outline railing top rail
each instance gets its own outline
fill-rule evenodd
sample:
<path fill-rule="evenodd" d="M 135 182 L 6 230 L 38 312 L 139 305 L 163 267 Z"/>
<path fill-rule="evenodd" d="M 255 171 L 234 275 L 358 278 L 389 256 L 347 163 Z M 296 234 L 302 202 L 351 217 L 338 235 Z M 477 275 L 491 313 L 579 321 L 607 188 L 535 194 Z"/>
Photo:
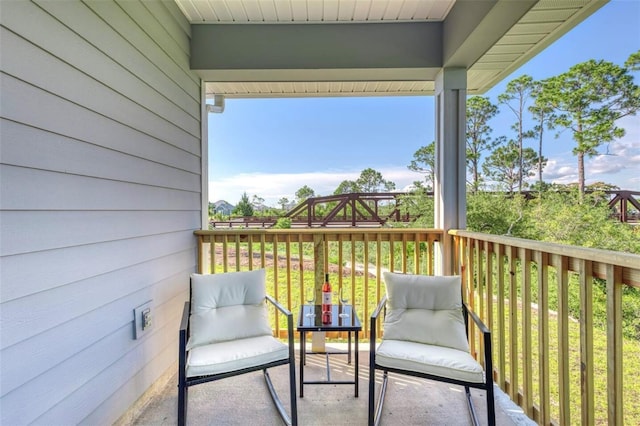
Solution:
<path fill-rule="evenodd" d="M 330 227 L 332 228 L 320 227 L 315 228 L 270 229 L 252 229 L 248 228 L 244 229 L 232 228 L 208 230 L 198 230 L 194 231 L 194 235 L 203 236 L 237 234 L 253 234 L 257 235 L 266 234 L 290 234 L 294 235 L 301 234 L 408 234 L 425 233 L 430 234 L 443 235 L 444 231 L 442 229 L 428 228 L 356 228 L 352 227 L 344 228 Z"/>
<path fill-rule="evenodd" d="M 513 237 L 497 235 L 461 230 L 450 230 L 447 232 L 451 235 L 475 239 L 527 249 L 559 255 L 625 267 L 633 269 L 640 269 L 640 255 L 630 253 L 567 245 L 542 241 L 537 241 Z"/>

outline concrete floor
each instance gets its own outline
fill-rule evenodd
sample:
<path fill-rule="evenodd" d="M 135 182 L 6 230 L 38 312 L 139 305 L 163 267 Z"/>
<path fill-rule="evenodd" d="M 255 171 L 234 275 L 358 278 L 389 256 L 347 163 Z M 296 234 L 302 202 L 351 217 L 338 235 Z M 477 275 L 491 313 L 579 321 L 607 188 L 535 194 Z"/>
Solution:
<path fill-rule="evenodd" d="M 189 389 L 187 425 L 250 425 L 255 426 L 283 424 L 272 403 L 261 372 L 256 372 L 196 386 Z M 472 425 L 462 387 L 397 375 L 390 375 L 381 421 L 382 425 Z M 359 358 L 359 398 L 354 397 L 354 385 L 304 385 L 304 398 L 299 397 L 299 363 L 296 364 L 297 395 L 299 425 L 366 425 L 368 409 L 368 352 L 366 345 L 362 345 Z M 177 421 L 177 372 L 157 396 L 153 398 L 134 421 L 133 425 L 175 425 Z M 536 425 L 503 393 L 496 387 L 496 420 L 498 425 Z M 289 411 L 288 366 L 279 366 L 268 371 L 284 405 Z M 326 360 L 324 355 L 308 355 L 305 370 L 305 380 L 326 380 Z M 354 369 L 343 355 L 331 355 L 331 380 L 352 380 Z M 486 425 L 486 407 L 483 390 L 472 390 L 474 404 L 482 425 Z M 328 344 L 328 346 L 345 349 L 341 344 Z M 381 373 L 378 373 L 377 393 L 380 387 Z"/>

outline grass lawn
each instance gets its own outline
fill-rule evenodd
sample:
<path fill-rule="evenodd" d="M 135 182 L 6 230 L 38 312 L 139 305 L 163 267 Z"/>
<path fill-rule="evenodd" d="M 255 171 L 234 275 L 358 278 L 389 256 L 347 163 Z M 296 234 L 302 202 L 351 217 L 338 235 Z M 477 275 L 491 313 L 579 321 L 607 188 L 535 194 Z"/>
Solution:
<path fill-rule="evenodd" d="M 267 267 L 268 294 L 277 295 L 278 300 L 297 314 L 304 292 L 310 291 L 314 284 L 314 267 L 306 268 L 307 256 L 300 262 L 298 249 L 293 244 L 288 264 L 285 255 L 278 254 L 278 268 L 277 287 L 273 266 L 273 255 Z M 607 363 L 606 332 L 602 320 L 606 313 L 602 311 L 603 293 L 594 290 L 594 318 L 593 339 L 594 371 L 594 399 L 596 424 L 607 424 Z M 640 381 L 634 379 L 640 371 L 640 341 L 625 336 L 623 340 L 623 381 L 624 425 L 640 425 Z M 369 276 L 366 281 L 364 275 L 349 272 L 344 268 L 342 282 L 357 310 L 365 332 L 368 327 L 368 318 L 375 307 L 376 301 L 384 291 L 384 285 L 379 278 Z M 581 425 L 580 340 L 580 322 L 572 318 L 569 322 L 569 373 L 570 425 Z M 551 418 L 557 420 L 559 416 L 559 378 L 557 314 L 549 311 L 549 381 L 551 413 Z M 531 340 L 532 355 L 533 399 L 535 405 L 540 406 L 539 348 L 538 341 L 538 311 L 534 306 L 531 310 L 531 327 L 528 336 Z M 510 361 L 517 359 L 517 382 L 522 388 L 523 378 L 522 304 L 518 306 L 517 354 L 510 354 L 508 341 L 505 350 L 506 367 L 504 373 L 509 382 Z M 494 304 L 494 323 L 492 329 L 494 340 L 494 367 L 498 369 L 498 339 L 500 331 L 497 327 L 497 304 Z M 338 290 L 337 265 L 330 264 L 331 279 L 334 290 Z M 575 297 L 577 293 L 570 283 L 570 306 L 579 302 Z M 532 299 L 537 300 L 535 278 L 532 282 Z M 284 317 L 280 316 L 278 326 L 280 330 L 286 328 Z M 505 337 L 510 335 L 508 318 L 505 318 Z M 553 305 L 556 297 L 552 290 L 549 295 L 549 303 Z M 550 290 L 558 287 L 550 278 L 549 286 Z M 505 316 L 509 311 L 508 306 L 505 306 Z M 518 284 L 518 293 L 522 290 Z M 312 256 L 307 259 L 312 263 Z"/>
<path fill-rule="evenodd" d="M 640 370 L 640 341 L 628 338 L 623 338 L 623 377 L 624 425 L 640 425 L 640 381 L 634 379 Z M 593 334 L 594 376 L 594 399 L 596 424 L 607 424 L 607 341 L 606 330 L 594 325 Z M 571 425 L 581 425 L 580 368 L 580 323 L 572 318 L 569 322 L 569 381 Z M 559 419 L 559 397 L 558 338 L 557 315 L 553 312 L 549 313 L 549 381 L 551 412 L 551 419 Z M 538 342 L 538 310 L 533 308 L 531 314 L 531 334 L 534 404 L 539 406 L 540 394 L 539 359 L 540 349 Z M 518 382 L 521 388 L 523 382 L 522 335 L 522 313 L 521 308 L 518 312 Z M 498 352 L 498 331 L 494 326 L 494 366 L 497 367 Z M 510 362 L 513 358 L 506 349 L 505 357 L 506 361 L 505 375 L 509 379 Z M 504 321 L 506 325 L 505 337 L 509 335 L 508 321 Z M 505 302 L 505 313 L 508 307 Z"/>

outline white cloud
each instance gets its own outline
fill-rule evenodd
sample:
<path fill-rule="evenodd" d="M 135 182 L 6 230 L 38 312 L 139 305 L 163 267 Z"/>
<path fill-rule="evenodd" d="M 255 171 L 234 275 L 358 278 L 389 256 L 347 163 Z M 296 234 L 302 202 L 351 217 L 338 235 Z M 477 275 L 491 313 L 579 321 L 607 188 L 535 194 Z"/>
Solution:
<path fill-rule="evenodd" d="M 607 154 L 599 155 L 587 160 L 586 165 L 588 183 L 602 181 L 613 184 L 623 189 L 632 189 L 637 188 L 640 181 L 640 142 L 628 140 L 628 136 L 623 140 L 614 142 L 609 145 Z"/>
<path fill-rule="evenodd" d="M 586 163 L 586 170 L 589 175 L 600 175 L 615 174 L 623 171 L 626 167 L 624 159 L 614 155 L 599 155 L 587 160 Z"/>
<path fill-rule="evenodd" d="M 640 141 L 632 140 L 634 132 L 628 132 L 624 139 L 612 143 L 607 146 L 601 146 L 600 151 L 604 153 L 585 160 L 586 183 L 603 182 L 609 183 L 624 189 L 635 190 L 640 186 Z M 549 159 L 543 173 L 543 178 L 547 181 L 564 184 L 578 182 L 577 157 L 569 153 L 564 153 Z"/>
<path fill-rule="evenodd" d="M 543 171 L 543 179 L 546 181 L 551 181 L 555 183 L 568 183 L 577 181 L 578 176 L 577 169 L 577 165 L 571 165 L 561 158 L 559 159 L 549 159 L 546 166 Z"/>
<path fill-rule="evenodd" d="M 264 199 L 267 206 L 277 206 L 279 199 L 285 197 L 293 201 L 297 190 L 306 185 L 313 189 L 318 196 L 330 195 L 343 180 L 356 180 L 363 170 L 333 170 L 298 173 L 243 173 L 209 181 L 209 200 L 213 202 L 223 199 L 235 205 L 245 191 L 251 200 L 254 194 Z M 600 155 L 586 159 L 586 184 L 601 181 L 615 185 L 623 189 L 634 190 L 640 189 L 640 137 L 639 125 L 634 124 L 627 127 L 627 135 L 622 140 L 611 143 L 608 148 L 608 155 Z M 554 155 L 548 161 L 543 173 L 543 179 L 548 182 L 566 184 L 578 182 L 577 158 L 569 152 Z M 423 180 L 423 175 L 409 170 L 406 166 L 384 167 L 371 167 L 380 172 L 384 178 L 395 183 L 398 191 L 406 191 L 414 181 Z"/>

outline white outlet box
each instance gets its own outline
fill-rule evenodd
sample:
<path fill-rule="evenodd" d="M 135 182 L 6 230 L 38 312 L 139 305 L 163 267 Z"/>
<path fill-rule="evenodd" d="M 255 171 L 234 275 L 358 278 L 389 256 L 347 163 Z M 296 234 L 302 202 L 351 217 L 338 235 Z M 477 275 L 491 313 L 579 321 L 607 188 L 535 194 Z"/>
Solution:
<path fill-rule="evenodd" d="M 152 319 L 151 300 L 139 306 L 134 309 L 134 339 L 139 339 L 145 335 L 151 328 L 153 323 Z"/>

